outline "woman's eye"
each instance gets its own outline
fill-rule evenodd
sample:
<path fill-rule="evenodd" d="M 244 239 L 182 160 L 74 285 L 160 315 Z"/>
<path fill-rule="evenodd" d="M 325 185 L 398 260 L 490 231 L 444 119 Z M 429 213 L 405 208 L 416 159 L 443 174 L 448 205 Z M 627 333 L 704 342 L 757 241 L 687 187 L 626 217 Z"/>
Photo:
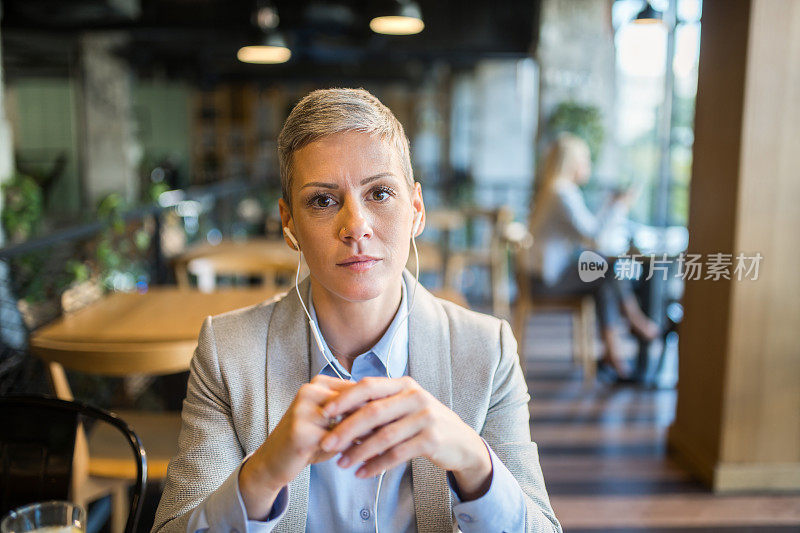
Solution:
<path fill-rule="evenodd" d="M 323 195 L 316 195 L 309 199 L 308 203 L 311 207 L 320 208 L 324 208 L 328 207 L 332 204 L 333 200 L 329 196 Z"/>
<path fill-rule="evenodd" d="M 373 200 L 381 202 L 386 200 L 392 195 L 392 191 L 387 188 L 379 188 L 372 191 L 371 195 Z"/>

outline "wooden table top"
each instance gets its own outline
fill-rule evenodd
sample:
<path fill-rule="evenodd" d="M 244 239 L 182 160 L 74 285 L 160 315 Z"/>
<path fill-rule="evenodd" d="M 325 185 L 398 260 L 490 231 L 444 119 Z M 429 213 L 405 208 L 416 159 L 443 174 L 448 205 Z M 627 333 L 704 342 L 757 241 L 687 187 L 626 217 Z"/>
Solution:
<path fill-rule="evenodd" d="M 43 359 L 60 363 L 67 368 L 84 372 L 111 375 L 126 375 L 130 373 L 166 374 L 186 370 L 196 345 L 199 332 L 205 317 L 258 303 L 273 297 L 277 291 L 260 288 L 227 289 L 209 293 L 173 287 L 151 287 L 147 293 L 114 293 L 80 310 L 63 317 L 33 333 L 30 340 L 31 351 Z"/>

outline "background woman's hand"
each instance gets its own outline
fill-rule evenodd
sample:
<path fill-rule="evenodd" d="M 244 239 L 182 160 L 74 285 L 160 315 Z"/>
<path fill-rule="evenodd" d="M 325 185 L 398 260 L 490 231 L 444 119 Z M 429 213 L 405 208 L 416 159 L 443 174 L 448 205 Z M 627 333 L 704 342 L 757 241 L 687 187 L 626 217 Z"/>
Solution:
<path fill-rule="evenodd" d="M 323 451 L 319 445 L 321 440 L 328 432 L 328 418 L 322 413 L 322 405 L 338 395 L 342 391 L 354 386 L 355 383 L 318 374 L 311 382 L 301 386 L 294 400 L 280 421 L 261 446 L 242 466 L 239 476 L 239 486 L 249 519 L 262 520 L 270 511 L 279 491 L 291 481 L 309 464 L 329 460 L 336 453 Z"/>
<path fill-rule="evenodd" d="M 617 202 L 623 205 L 627 208 L 631 207 L 637 199 L 641 191 L 641 187 L 638 182 L 616 192 L 612 196 L 612 201 Z"/>
<path fill-rule="evenodd" d="M 477 498 L 488 490 L 492 475 L 491 459 L 485 444 L 476 432 L 411 378 L 406 376 L 401 378 L 365 378 L 328 400 L 324 407 L 325 415 L 332 417 L 354 411 L 323 438 L 321 445 L 323 450 L 333 453 L 341 451 L 342 455 L 337 464 L 344 468 L 361 462 L 365 463 L 356 472 L 356 476 L 363 478 L 376 475 L 421 455 L 443 469 L 453 472 L 463 499 L 467 500 Z"/>

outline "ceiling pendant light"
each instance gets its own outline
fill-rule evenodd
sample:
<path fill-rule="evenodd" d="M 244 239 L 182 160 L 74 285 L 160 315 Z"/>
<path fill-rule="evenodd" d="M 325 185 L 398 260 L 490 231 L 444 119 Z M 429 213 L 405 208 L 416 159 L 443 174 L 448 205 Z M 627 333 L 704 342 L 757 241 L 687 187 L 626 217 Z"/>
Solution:
<path fill-rule="evenodd" d="M 291 56 L 291 52 L 283 36 L 278 32 L 273 32 L 266 37 L 262 44 L 258 45 L 245 46 L 239 49 L 237 56 L 238 60 L 245 63 L 264 64 L 278 64 L 287 62 Z"/>
<path fill-rule="evenodd" d="M 377 33 L 392 35 L 410 35 L 420 33 L 424 28 L 424 24 L 419 6 L 412 0 L 393 0 L 393 7 L 384 15 L 375 17 L 370 22 L 370 28 Z"/>
<path fill-rule="evenodd" d="M 272 2 L 268 0 L 258 0 L 256 4 L 256 8 L 252 16 L 254 24 L 259 27 L 264 32 L 275 29 L 278 25 L 280 20 L 277 10 Z"/>

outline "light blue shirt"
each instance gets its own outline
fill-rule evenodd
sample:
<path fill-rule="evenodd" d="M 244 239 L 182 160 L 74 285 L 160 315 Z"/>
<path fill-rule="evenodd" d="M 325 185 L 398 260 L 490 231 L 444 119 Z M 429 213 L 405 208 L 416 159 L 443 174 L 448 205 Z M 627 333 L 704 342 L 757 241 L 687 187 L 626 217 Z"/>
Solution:
<path fill-rule="evenodd" d="M 347 468 L 337 466 L 338 455 L 327 461 L 311 465 L 306 531 L 311 533 L 330 532 L 374 532 L 374 509 L 378 478 L 359 479 L 354 475 L 360 464 Z M 475 533 L 491 530 L 514 532 L 525 530 L 525 506 L 523 492 L 516 480 L 487 443 L 493 470 L 491 485 L 486 494 L 474 500 L 462 503 L 456 491 L 455 479 L 451 474 L 447 476 L 459 528 L 465 533 Z M 404 320 L 408 305 L 407 290 L 403 281 L 399 309 L 386 332 L 371 349 L 355 358 L 351 372 L 347 372 L 324 345 L 335 367 L 344 378 L 356 381 L 368 376 L 387 377 L 387 362 L 391 378 L 408 375 L 408 321 Z M 387 471 L 382 482 L 378 511 L 380 531 L 411 533 L 417 531 L 410 462 Z M 236 497 L 249 531 L 255 533 L 269 533 L 285 514 L 289 500 L 289 486 L 281 489 L 265 522 L 248 520 L 237 482 Z M 311 375 L 323 374 L 338 377 L 315 343 L 311 342 Z M 193 514 L 188 531 L 200 533 L 208 529 L 204 508 L 201 512 Z M 316 315 L 312 299 L 309 294 L 309 313 L 316 322 Z M 396 330 L 397 334 L 389 352 L 389 345 Z"/>
<path fill-rule="evenodd" d="M 354 477 L 360 463 L 345 469 L 337 466 L 338 455 L 327 461 L 311 465 L 307 522 L 306 530 L 310 532 L 344 531 L 351 532 L 374 532 L 374 507 L 378 481 L 378 477 L 362 479 Z M 311 344 L 311 376 L 322 374 L 338 377 L 331 367 L 331 361 L 343 378 L 358 381 L 365 377 L 399 377 L 407 375 L 408 349 L 408 325 L 404 318 L 407 312 L 407 294 L 404 282 L 402 285 L 400 306 L 388 329 L 372 349 L 356 357 L 353 362 L 351 372 L 347 372 L 333 356 L 325 344 L 330 363 L 321 352 L 315 342 Z M 380 531 L 389 532 L 416 532 L 416 525 L 412 487 L 411 470 L 407 463 L 387 471 L 383 478 L 378 509 Z M 313 300 L 309 304 L 309 314 L 317 321 Z"/>

